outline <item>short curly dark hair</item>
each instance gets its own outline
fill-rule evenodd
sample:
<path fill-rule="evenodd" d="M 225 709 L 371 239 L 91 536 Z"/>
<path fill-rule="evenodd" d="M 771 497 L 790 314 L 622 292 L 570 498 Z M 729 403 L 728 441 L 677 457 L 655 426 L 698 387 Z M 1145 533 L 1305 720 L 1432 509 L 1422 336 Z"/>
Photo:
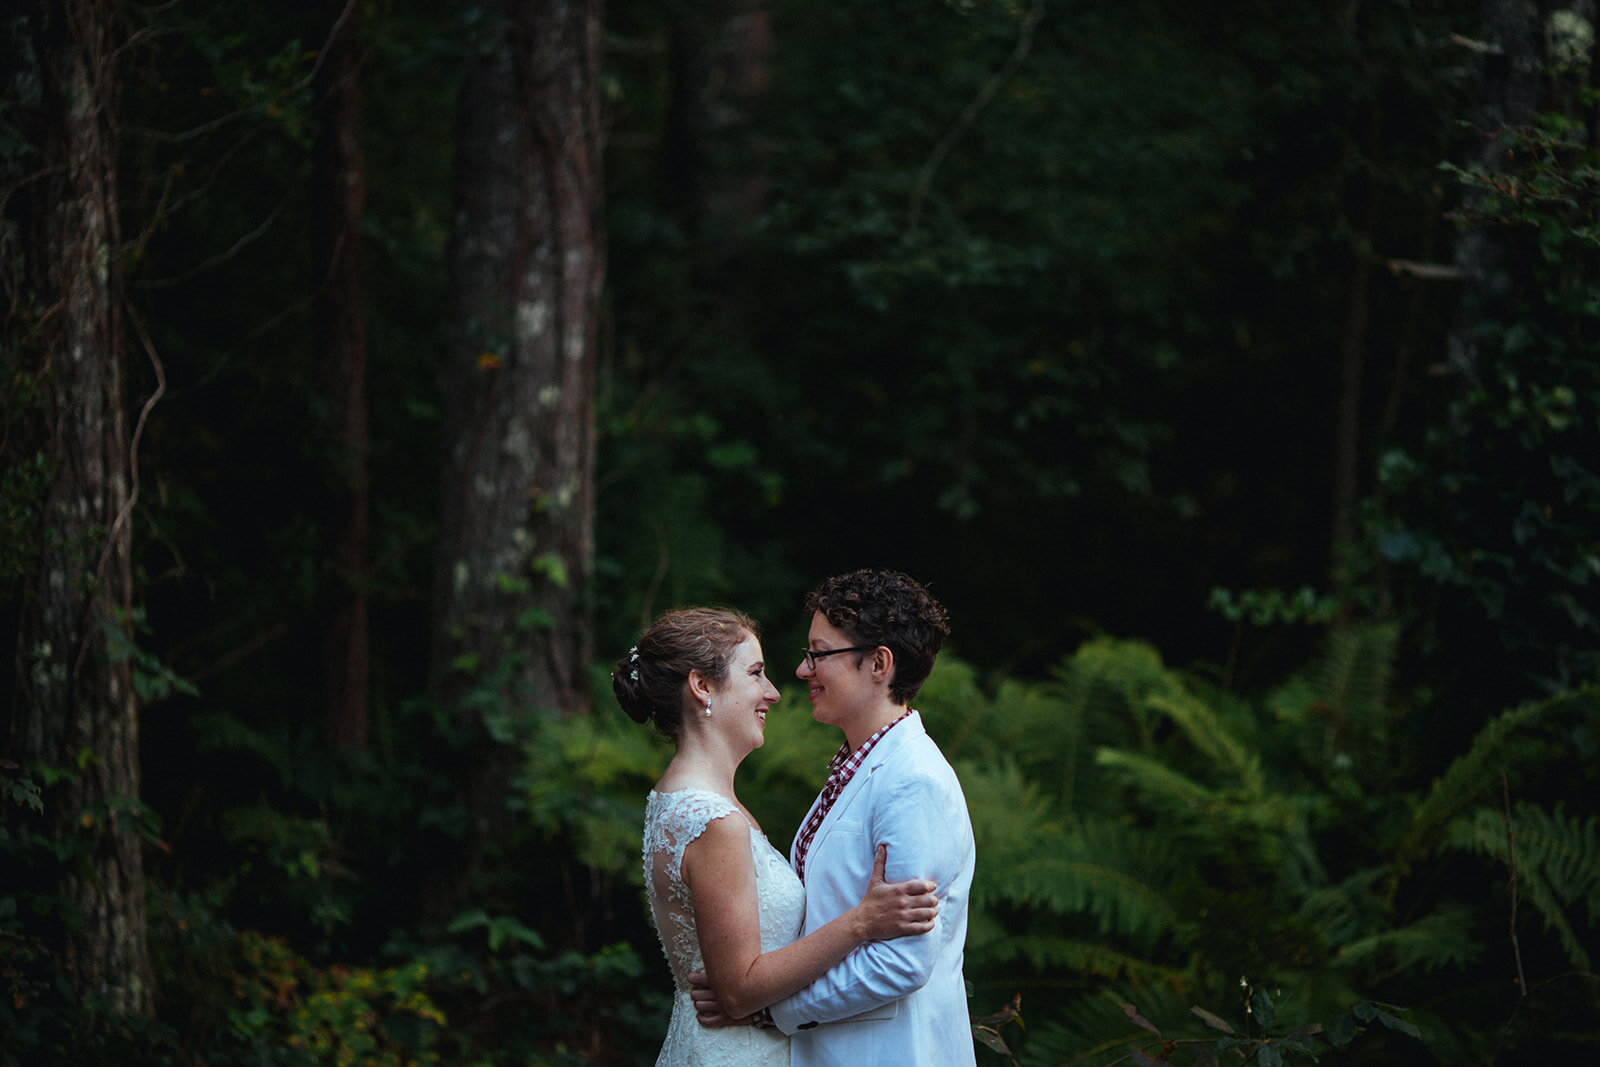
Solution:
<path fill-rule="evenodd" d="M 946 611 L 917 581 L 900 572 L 878 569 L 862 569 L 829 578 L 807 596 L 804 607 L 807 616 L 820 612 L 829 623 L 849 636 L 853 644 L 888 647 L 894 655 L 896 667 L 890 686 L 891 699 L 903 706 L 908 705 L 926 682 L 941 646 L 949 634 Z"/>

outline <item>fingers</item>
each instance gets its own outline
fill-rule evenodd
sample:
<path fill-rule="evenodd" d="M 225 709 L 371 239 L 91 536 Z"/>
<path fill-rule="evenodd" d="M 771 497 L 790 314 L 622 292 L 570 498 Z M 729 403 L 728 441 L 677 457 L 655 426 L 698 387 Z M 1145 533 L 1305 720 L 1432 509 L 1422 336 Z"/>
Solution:
<path fill-rule="evenodd" d="M 876 849 L 874 865 L 871 881 L 876 882 L 886 882 L 886 866 L 887 844 L 879 844 Z"/>

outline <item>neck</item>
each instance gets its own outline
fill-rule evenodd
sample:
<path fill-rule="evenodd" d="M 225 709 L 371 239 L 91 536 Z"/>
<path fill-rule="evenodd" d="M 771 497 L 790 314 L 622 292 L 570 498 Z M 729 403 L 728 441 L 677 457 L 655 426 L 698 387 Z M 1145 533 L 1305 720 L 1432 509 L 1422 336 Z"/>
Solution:
<path fill-rule="evenodd" d="M 736 756 L 700 733 L 687 731 L 679 738 L 677 752 L 662 775 L 661 782 L 678 781 L 694 784 L 722 793 L 730 798 L 734 796 L 734 776 L 743 755 Z"/>
<path fill-rule="evenodd" d="M 850 751 L 857 749 L 879 730 L 900 718 L 909 710 L 906 706 L 890 703 L 886 701 L 843 728 Z"/>

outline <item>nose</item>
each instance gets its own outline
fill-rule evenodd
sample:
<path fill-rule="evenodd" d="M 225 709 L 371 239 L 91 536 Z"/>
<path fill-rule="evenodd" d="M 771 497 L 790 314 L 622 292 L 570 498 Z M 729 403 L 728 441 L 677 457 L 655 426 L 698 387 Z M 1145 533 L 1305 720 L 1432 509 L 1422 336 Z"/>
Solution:
<path fill-rule="evenodd" d="M 814 673 L 815 669 L 804 656 L 802 658 L 794 671 L 797 678 L 804 680 Z"/>
<path fill-rule="evenodd" d="M 769 680 L 767 683 L 767 693 L 763 695 L 769 697 L 767 701 L 769 705 L 776 704 L 781 698 L 780 691 Z"/>

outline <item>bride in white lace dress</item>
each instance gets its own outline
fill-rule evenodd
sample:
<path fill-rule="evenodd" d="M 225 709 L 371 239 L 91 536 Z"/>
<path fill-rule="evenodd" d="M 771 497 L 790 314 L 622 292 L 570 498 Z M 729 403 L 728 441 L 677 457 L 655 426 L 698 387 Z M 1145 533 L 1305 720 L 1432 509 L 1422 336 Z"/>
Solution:
<path fill-rule="evenodd" d="M 651 722 L 676 745 L 676 754 L 647 800 L 643 841 L 644 872 L 651 910 L 672 974 L 676 993 L 668 1032 L 657 1067 L 782 1067 L 789 1062 L 787 1037 L 761 1022 L 766 1006 L 805 986 L 862 943 L 929 931 L 937 911 L 932 881 L 883 882 L 883 857 L 860 905 L 805 938 L 796 941 L 805 914 L 802 883 L 734 794 L 734 773 L 745 756 L 762 744 L 766 715 L 780 696 L 767 677 L 754 622 L 737 612 L 696 607 L 662 615 L 618 664 L 612 682 L 621 707 L 637 722 Z M 697 1022 L 688 977 L 703 971 L 727 1016 L 752 1019 L 750 1025 L 707 1027 Z"/>

